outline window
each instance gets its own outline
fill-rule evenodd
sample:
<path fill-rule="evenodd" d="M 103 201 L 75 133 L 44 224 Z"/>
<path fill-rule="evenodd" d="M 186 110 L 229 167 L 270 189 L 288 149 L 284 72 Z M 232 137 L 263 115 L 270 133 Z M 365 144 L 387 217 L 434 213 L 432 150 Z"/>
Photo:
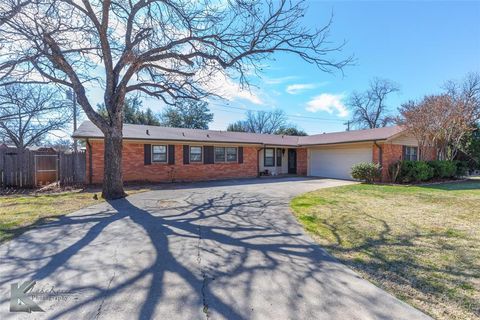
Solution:
<path fill-rule="evenodd" d="M 167 146 L 163 145 L 153 145 L 152 148 L 152 161 L 155 162 L 167 162 Z"/>
<path fill-rule="evenodd" d="M 215 157 L 214 161 L 217 162 L 225 162 L 225 148 L 223 147 L 215 147 Z"/>
<path fill-rule="evenodd" d="M 276 162 L 277 166 L 282 166 L 282 158 L 283 152 L 282 154 L 282 149 L 276 149 L 277 157 L 277 158 Z"/>
<path fill-rule="evenodd" d="M 227 162 L 237 162 L 237 148 L 235 147 L 227 147 L 226 150 L 226 158 Z"/>
<path fill-rule="evenodd" d="M 406 146 L 405 149 L 405 160 L 407 160 L 416 161 L 417 159 L 418 147 L 412 147 Z"/>
<path fill-rule="evenodd" d="M 202 160 L 202 147 L 198 146 L 191 146 L 190 149 L 190 162 L 201 162 Z"/>
<path fill-rule="evenodd" d="M 215 157 L 214 162 L 237 162 L 238 156 L 238 148 L 234 147 L 215 147 L 214 154 Z"/>
<path fill-rule="evenodd" d="M 264 150 L 264 166 L 274 166 L 274 150 L 276 149 L 271 148 L 267 148 L 265 149 Z"/>

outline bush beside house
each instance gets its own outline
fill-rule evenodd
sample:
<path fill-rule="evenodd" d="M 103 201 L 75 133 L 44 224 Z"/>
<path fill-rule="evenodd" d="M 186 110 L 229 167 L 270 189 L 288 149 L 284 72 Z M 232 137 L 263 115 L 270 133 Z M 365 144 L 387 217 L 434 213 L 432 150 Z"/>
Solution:
<path fill-rule="evenodd" d="M 423 182 L 432 180 L 451 179 L 465 175 L 467 170 L 465 163 L 460 161 L 443 161 L 439 160 L 431 161 L 409 161 L 403 160 L 392 164 L 389 168 L 390 176 L 393 182 L 405 183 L 418 182 Z"/>
<path fill-rule="evenodd" d="M 392 182 L 401 183 L 413 183 L 424 182 L 432 180 L 438 180 L 453 179 L 457 177 L 465 176 L 468 171 L 468 166 L 465 162 L 459 161 L 443 161 L 439 160 L 431 161 L 413 161 L 401 160 L 390 165 L 388 170 L 390 179 Z M 358 163 L 352 167 L 351 174 L 353 178 L 367 183 L 371 183 L 381 178 L 382 167 L 378 164 L 374 163 Z"/>
<path fill-rule="evenodd" d="M 375 163 L 370 163 L 364 162 L 366 163 L 359 163 L 353 166 L 352 168 L 351 175 L 354 179 L 366 182 L 367 183 L 371 183 L 380 178 L 382 173 L 382 169 L 380 165 Z"/>
<path fill-rule="evenodd" d="M 436 160 L 438 161 L 432 161 L 428 162 L 428 165 L 433 168 L 434 172 L 433 171 L 434 177 L 435 177 L 443 179 L 447 178 L 451 178 L 455 177 L 457 172 L 457 168 L 456 164 L 452 161 L 440 161 Z"/>

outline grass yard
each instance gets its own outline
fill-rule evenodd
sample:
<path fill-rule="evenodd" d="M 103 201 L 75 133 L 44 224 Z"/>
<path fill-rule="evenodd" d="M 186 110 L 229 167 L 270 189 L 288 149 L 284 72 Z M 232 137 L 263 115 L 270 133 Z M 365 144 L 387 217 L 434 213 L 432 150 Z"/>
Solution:
<path fill-rule="evenodd" d="M 291 207 L 298 219 L 315 239 L 320 244 L 339 260 L 354 269 L 367 279 L 410 304 L 438 319 L 478 319 L 480 315 L 480 180 L 471 180 L 467 182 L 449 183 L 426 186 L 353 185 L 323 189 L 296 197 L 291 203 Z"/>
<path fill-rule="evenodd" d="M 104 201 L 100 196 L 101 190 L 72 190 L 72 191 L 48 194 L 14 195 L 0 196 L 0 243 L 8 240 L 39 224 L 53 219 L 57 216 L 67 214 L 88 206 Z M 136 187 L 130 188 L 126 187 L 126 193 L 131 194 L 149 190 L 148 188 L 142 188 Z M 98 200 L 93 199 L 96 193 Z"/>

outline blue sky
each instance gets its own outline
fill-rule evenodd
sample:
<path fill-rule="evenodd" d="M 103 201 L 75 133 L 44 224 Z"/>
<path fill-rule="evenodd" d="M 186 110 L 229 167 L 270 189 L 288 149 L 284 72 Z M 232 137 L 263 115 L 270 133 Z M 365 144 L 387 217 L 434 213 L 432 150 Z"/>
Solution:
<path fill-rule="evenodd" d="M 344 68 L 344 75 L 340 72 L 328 74 L 292 55 L 278 54 L 266 63 L 261 79 L 252 79 L 255 85 L 250 92 L 241 92 L 235 83 L 221 83 L 225 90 L 224 94 L 228 99 L 211 102 L 210 107 L 215 116 L 210 129 L 225 130 L 228 123 L 244 118 L 245 110 L 271 110 L 279 107 L 289 115 L 289 120 L 310 134 L 345 130 L 345 122 L 351 117 L 345 105 L 350 92 L 365 90 L 371 78 L 376 77 L 389 79 L 399 84 L 401 88 L 400 93 L 392 95 L 387 102 L 393 113 L 400 104 L 410 99 L 418 99 L 424 95 L 438 92 L 445 81 L 451 79 L 460 79 L 470 71 L 480 72 L 480 1 L 437 1 L 311 1 L 304 22 L 310 27 L 320 27 L 324 25 L 333 11 L 334 17 L 330 40 L 339 43 L 348 41 L 341 54 L 333 54 L 333 59 L 354 54 L 356 60 L 355 65 Z M 157 100 L 145 100 L 144 104 L 159 113 L 164 106 Z M 99 92 L 92 95 L 100 101 L 102 96 Z"/>
<path fill-rule="evenodd" d="M 400 2 L 386 1 L 311 1 L 304 21 L 310 26 L 320 26 L 326 21 L 333 9 L 334 21 L 331 32 L 331 40 L 339 42 L 345 39 L 347 43 L 342 54 L 336 56 L 355 54 L 356 65 L 345 68 L 344 73 L 327 74 L 291 55 L 276 55 L 274 61 L 268 61 L 262 79 L 257 81 L 258 88 L 252 89 L 252 94 L 261 100 L 261 104 L 237 97 L 232 101 L 218 101 L 210 106 L 216 117 L 211 129 L 225 129 L 227 124 L 242 117 L 244 112 L 224 105 L 255 110 L 283 109 L 287 114 L 292 115 L 289 120 L 306 130 L 309 134 L 345 130 L 344 122 L 350 117 L 342 108 L 348 95 L 355 90 L 364 90 L 368 85 L 369 80 L 374 77 L 386 78 L 398 83 L 401 88 L 400 93 L 392 95 L 388 102 L 393 112 L 403 101 L 420 98 L 426 94 L 438 92 L 443 82 L 450 79 L 459 79 L 471 71 L 480 71 L 480 2 L 440 1 L 404 1 Z M 323 120 L 295 117 L 295 116 L 319 118 Z M 305 90 L 294 90 L 304 85 Z"/>

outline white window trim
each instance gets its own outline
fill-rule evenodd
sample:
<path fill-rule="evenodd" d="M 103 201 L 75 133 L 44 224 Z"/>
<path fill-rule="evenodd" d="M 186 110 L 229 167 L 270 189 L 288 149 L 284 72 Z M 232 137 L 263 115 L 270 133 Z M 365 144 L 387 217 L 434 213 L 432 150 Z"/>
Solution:
<path fill-rule="evenodd" d="M 276 167 L 276 148 L 265 148 L 264 153 L 263 166 L 269 168 Z M 273 162 L 272 163 L 271 165 L 267 164 L 266 163 L 267 156 L 266 153 L 267 150 L 273 150 L 272 157 L 271 157 Z M 270 158 L 269 156 L 268 158 Z"/>
<path fill-rule="evenodd" d="M 237 163 L 238 161 L 238 147 L 225 147 L 225 162 L 232 163 Z M 231 148 L 236 150 L 235 155 L 236 155 L 235 160 L 228 160 L 227 155 L 227 148 Z"/>
<path fill-rule="evenodd" d="M 215 146 L 214 149 L 214 163 L 238 163 L 238 153 L 239 147 L 225 146 Z M 227 148 L 232 148 L 236 149 L 236 159 L 234 160 L 227 160 Z M 216 158 L 216 154 L 215 149 L 218 148 L 224 148 L 224 161 L 217 161 Z"/>
<path fill-rule="evenodd" d="M 414 160 L 410 159 L 411 154 L 409 154 L 409 159 L 407 160 L 412 161 L 418 161 L 419 157 L 419 150 L 418 146 L 404 146 L 407 148 L 416 149 L 415 158 Z M 407 152 L 405 152 L 405 156 L 407 156 Z M 405 149 L 408 150 L 410 149 Z"/>
<path fill-rule="evenodd" d="M 284 162 L 283 159 L 284 153 L 282 152 L 282 148 L 275 148 L 275 166 L 278 167 L 282 167 L 283 163 Z M 280 161 L 282 164 L 279 164 L 278 158 L 279 160 L 278 154 L 280 151 L 280 159 L 281 159 Z"/>
<path fill-rule="evenodd" d="M 214 149 L 214 163 L 225 163 L 226 161 L 226 151 L 225 147 L 221 146 L 215 146 Z M 224 148 L 224 157 L 225 157 L 223 161 L 217 161 L 216 156 L 216 149 L 218 148 Z"/>
<path fill-rule="evenodd" d="M 204 151 L 203 146 L 197 146 L 193 145 L 195 146 L 189 146 L 189 162 L 192 163 L 203 163 L 203 157 Z M 200 160 L 192 160 L 191 156 L 192 152 L 191 151 L 192 147 L 195 148 L 200 148 L 201 151 L 200 156 Z"/>
<path fill-rule="evenodd" d="M 168 157 L 169 159 L 168 151 L 169 153 L 168 146 L 169 145 L 153 145 L 152 143 L 151 148 L 151 162 L 154 163 L 168 163 Z M 166 157 L 165 161 L 158 160 L 154 160 L 154 150 L 153 152 L 154 146 L 164 146 L 166 149 L 166 153 L 165 151 Z"/>

